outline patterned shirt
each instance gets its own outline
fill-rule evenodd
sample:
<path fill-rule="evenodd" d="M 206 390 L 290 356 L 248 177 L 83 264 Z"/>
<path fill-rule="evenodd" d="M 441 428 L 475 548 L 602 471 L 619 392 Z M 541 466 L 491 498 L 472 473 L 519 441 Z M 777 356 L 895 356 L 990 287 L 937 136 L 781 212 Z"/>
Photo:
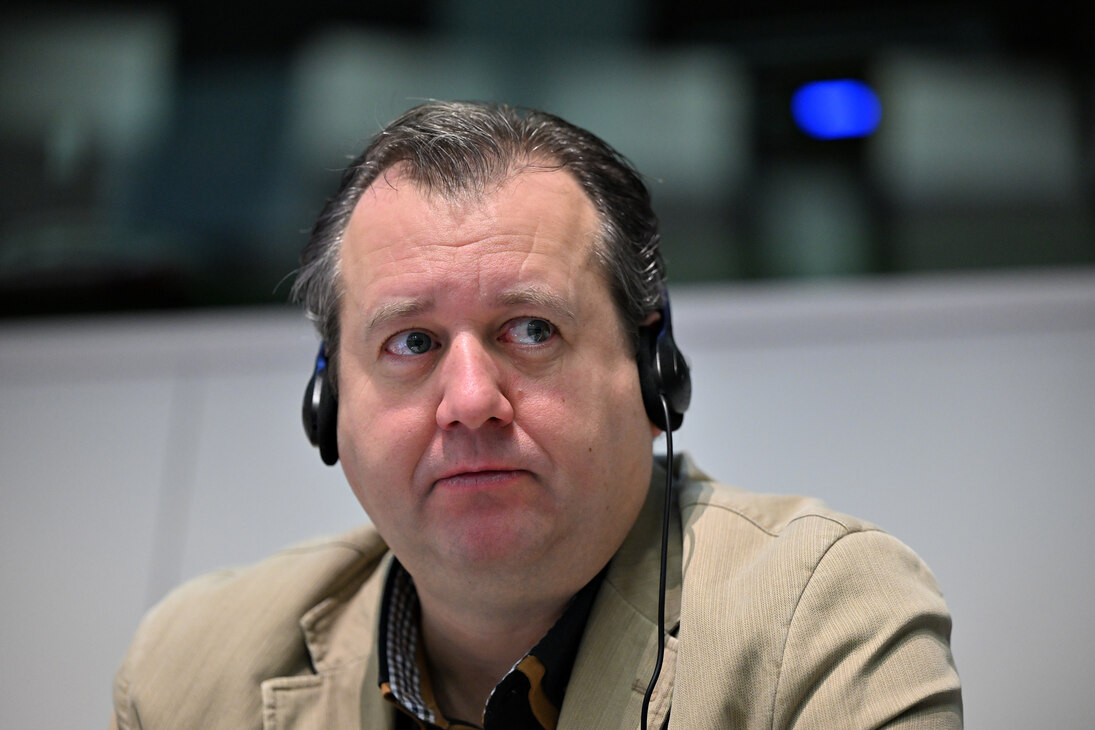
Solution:
<path fill-rule="evenodd" d="M 379 686 L 384 698 L 398 707 L 396 729 L 439 730 L 477 728 L 484 730 L 555 730 L 566 687 L 593 601 L 607 568 L 576 594 L 560 618 L 542 639 L 512 668 L 491 693 L 480 725 L 473 721 L 445 717 L 441 712 L 432 692 L 419 630 L 420 608 L 412 577 L 394 558 L 386 582 L 382 600 L 380 626 Z"/>

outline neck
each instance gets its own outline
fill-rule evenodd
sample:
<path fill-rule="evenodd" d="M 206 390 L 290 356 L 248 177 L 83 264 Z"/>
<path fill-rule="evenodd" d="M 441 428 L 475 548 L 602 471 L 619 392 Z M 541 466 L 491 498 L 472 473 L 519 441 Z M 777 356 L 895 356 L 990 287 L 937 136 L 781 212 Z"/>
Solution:
<path fill-rule="evenodd" d="M 443 601 L 437 602 L 420 592 L 422 635 L 433 691 L 439 707 L 447 716 L 480 723 L 488 696 L 501 679 L 547 632 L 565 610 L 569 597 L 541 605 L 509 606 L 501 610 L 486 610 L 481 605 L 463 609 Z"/>

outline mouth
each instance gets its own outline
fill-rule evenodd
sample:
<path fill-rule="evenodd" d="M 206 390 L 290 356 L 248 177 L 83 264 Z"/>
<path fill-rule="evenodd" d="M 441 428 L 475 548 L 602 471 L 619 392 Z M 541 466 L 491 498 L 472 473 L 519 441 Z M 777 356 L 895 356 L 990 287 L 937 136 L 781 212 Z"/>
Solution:
<path fill-rule="evenodd" d="M 492 488 L 504 486 L 529 474 L 523 469 L 500 468 L 489 467 L 491 468 L 473 468 L 454 470 L 441 477 L 434 482 L 434 488 L 466 489 L 477 488 Z"/>

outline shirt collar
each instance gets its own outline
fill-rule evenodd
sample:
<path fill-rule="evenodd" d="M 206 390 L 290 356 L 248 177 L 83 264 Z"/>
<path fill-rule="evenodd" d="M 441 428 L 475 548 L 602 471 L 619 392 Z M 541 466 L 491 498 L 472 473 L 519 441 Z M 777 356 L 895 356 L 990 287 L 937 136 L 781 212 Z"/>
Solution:
<path fill-rule="evenodd" d="M 607 566 L 574 596 L 563 614 L 545 635 L 510 671 L 498 684 L 488 700 L 483 719 L 485 728 L 539 728 L 554 730 L 583 632 L 599 587 L 607 571 Z M 434 701 L 419 636 L 420 607 L 412 576 L 393 558 L 386 581 L 382 600 L 379 633 L 379 687 L 385 698 L 431 727 L 442 728 L 468 726 L 466 721 L 457 723 L 444 717 Z"/>

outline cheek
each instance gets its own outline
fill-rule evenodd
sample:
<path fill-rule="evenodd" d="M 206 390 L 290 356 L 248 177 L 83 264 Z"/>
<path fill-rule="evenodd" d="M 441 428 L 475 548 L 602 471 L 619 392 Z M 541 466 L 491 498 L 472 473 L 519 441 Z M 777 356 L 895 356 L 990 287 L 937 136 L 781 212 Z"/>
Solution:
<path fill-rule="evenodd" d="M 637 372 L 632 364 L 609 370 L 579 367 L 569 374 L 564 374 L 549 387 L 530 386 L 518 409 L 518 421 L 552 456 L 555 461 L 570 462 L 569 468 L 582 471 L 588 478 L 598 478 L 603 471 L 615 469 L 614 461 L 626 454 L 633 457 L 645 448 L 649 452 L 652 435 L 641 401 Z"/>
<path fill-rule="evenodd" d="M 569 515 L 567 522 L 571 531 L 581 536 L 584 551 L 607 558 L 619 547 L 643 504 L 649 482 L 653 436 L 642 405 L 637 373 L 632 376 L 631 369 L 621 368 L 611 373 L 603 372 L 597 377 L 574 378 L 554 403 L 544 402 L 540 411 L 551 415 L 529 426 L 534 438 L 548 452 L 555 467 L 561 508 Z"/>
<path fill-rule="evenodd" d="M 395 407 L 385 405 L 363 392 L 342 400 L 339 405 L 338 438 L 340 460 L 346 477 L 359 501 L 372 515 L 374 504 L 389 501 L 383 493 L 387 490 L 406 490 L 410 482 L 416 465 L 428 442 L 432 420 L 422 409 L 406 405 Z"/>

